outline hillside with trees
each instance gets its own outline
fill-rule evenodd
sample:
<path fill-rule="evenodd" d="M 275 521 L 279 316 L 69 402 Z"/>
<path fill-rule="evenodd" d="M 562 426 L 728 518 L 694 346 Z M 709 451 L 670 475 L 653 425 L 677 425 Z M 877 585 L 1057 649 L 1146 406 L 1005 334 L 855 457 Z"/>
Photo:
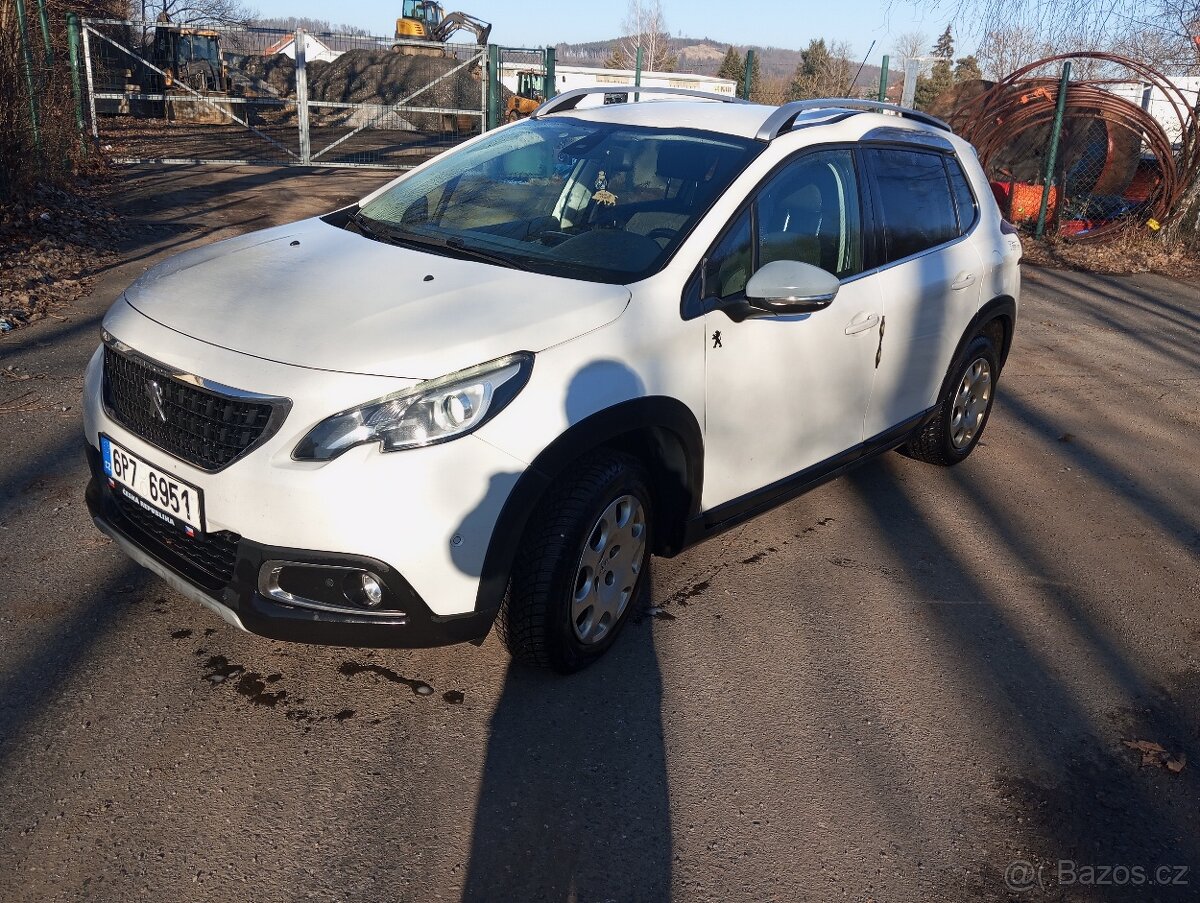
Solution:
<path fill-rule="evenodd" d="M 793 81 L 797 69 L 804 61 L 804 51 L 771 46 L 728 44 L 709 37 L 667 37 L 663 46 L 665 56 L 675 58 L 674 66 L 667 70 L 717 76 L 730 51 L 743 61 L 747 50 L 754 49 L 756 65 L 763 81 L 786 87 Z M 612 38 L 584 43 L 561 43 L 556 46 L 557 61 L 562 65 L 605 66 L 624 39 Z M 866 64 L 855 83 L 862 90 L 878 88 L 879 66 Z M 862 59 L 847 59 L 850 77 L 857 69 Z M 872 55 L 878 60 L 878 48 Z M 644 68 L 649 71 L 652 67 L 644 63 Z M 838 45 L 828 45 L 832 51 Z"/>

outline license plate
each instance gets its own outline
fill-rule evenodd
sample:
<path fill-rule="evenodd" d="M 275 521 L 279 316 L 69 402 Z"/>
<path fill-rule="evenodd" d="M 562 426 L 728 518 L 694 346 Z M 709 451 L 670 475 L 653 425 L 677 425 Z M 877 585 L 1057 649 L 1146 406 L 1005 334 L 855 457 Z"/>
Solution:
<path fill-rule="evenodd" d="M 191 537 L 204 530 L 202 491 L 162 470 L 117 444 L 104 434 L 100 438 L 103 466 L 111 488 L 167 524 Z"/>

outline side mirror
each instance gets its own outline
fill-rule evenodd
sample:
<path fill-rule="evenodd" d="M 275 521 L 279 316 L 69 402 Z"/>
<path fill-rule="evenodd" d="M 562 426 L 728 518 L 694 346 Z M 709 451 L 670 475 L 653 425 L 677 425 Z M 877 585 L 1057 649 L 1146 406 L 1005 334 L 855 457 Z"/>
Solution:
<path fill-rule="evenodd" d="M 751 307 L 773 314 L 796 314 L 818 311 L 830 306 L 840 287 L 839 279 L 828 272 L 810 264 L 796 261 L 781 260 L 768 263 L 760 268 L 746 284 L 745 295 Z"/>

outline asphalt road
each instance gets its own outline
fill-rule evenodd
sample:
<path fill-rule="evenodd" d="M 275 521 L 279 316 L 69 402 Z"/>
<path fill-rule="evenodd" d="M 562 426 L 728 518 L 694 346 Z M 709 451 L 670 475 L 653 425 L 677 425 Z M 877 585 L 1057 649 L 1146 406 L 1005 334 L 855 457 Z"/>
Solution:
<path fill-rule="evenodd" d="M 1194 900 L 1200 898 L 1200 622 L 1195 609 L 1200 586 L 1200 287 L 1157 277 L 1110 278 L 1028 269 L 1022 322 L 983 445 L 963 466 L 947 472 L 891 455 L 653 570 L 653 603 L 598 666 L 566 679 L 511 667 L 495 635 L 481 647 L 382 652 L 285 645 L 238 633 L 126 561 L 90 524 L 83 503 L 79 378 L 106 306 L 135 275 L 166 252 L 330 208 L 378 184 L 380 173 L 132 169 L 120 201 L 141 236 L 65 322 L 44 321 L 0 340 L 0 389 L 0 899 L 5 900 L 780 900 Z M 1179 774 L 1147 765 L 1121 741 L 1148 740 L 1190 760 Z"/>

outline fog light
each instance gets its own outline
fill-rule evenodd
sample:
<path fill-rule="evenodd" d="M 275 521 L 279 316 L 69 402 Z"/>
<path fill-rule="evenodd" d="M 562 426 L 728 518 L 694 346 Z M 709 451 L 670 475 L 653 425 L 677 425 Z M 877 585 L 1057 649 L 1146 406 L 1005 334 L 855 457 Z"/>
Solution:
<path fill-rule="evenodd" d="M 369 573 L 363 573 L 360 578 L 363 601 L 368 607 L 377 607 L 383 602 L 383 589 L 378 579 L 373 575 Z"/>

